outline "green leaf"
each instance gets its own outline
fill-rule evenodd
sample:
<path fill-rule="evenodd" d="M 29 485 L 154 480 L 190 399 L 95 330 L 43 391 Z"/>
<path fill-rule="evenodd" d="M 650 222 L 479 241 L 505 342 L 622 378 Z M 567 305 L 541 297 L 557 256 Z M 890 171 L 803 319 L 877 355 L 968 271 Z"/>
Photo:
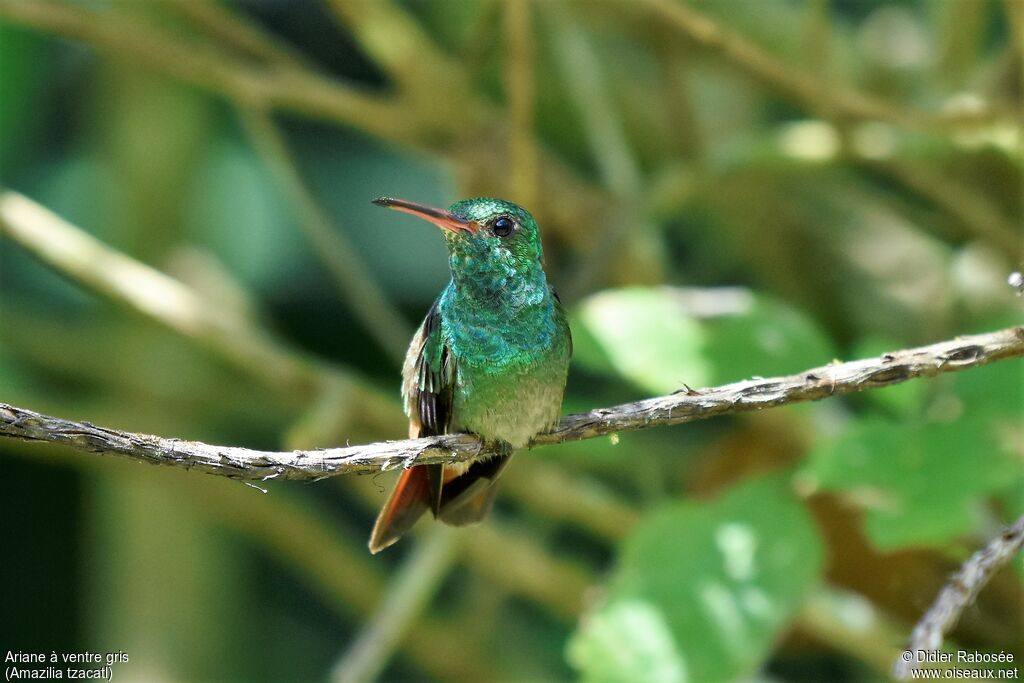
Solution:
<path fill-rule="evenodd" d="M 831 441 L 821 444 L 811 455 L 808 465 L 799 476 L 808 488 L 837 491 L 865 511 L 865 531 L 874 544 L 884 550 L 910 546 L 941 545 L 978 527 L 984 502 L 991 496 L 1018 496 L 1022 470 L 1020 463 L 1024 406 L 1024 362 L 1006 361 L 935 380 L 929 388 L 942 387 L 927 400 L 921 418 L 897 423 L 879 416 L 862 417 Z"/>
<path fill-rule="evenodd" d="M 973 413 L 989 415 L 993 417 L 1012 417 L 1019 422 L 1024 416 L 1024 360 L 1005 361 L 955 374 L 951 377 L 953 392 L 964 408 L 969 410 Z"/>
<path fill-rule="evenodd" d="M 684 383 L 698 388 L 752 377 L 788 374 L 833 359 L 833 350 L 827 338 L 808 318 L 787 305 L 737 289 L 691 290 L 667 288 L 631 288 L 601 292 L 583 301 L 575 313 L 574 332 L 578 340 L 576 361 L 591 371 L 617 374 L 648 392 L 666 393 L 679 389 Z"/>
<path fill-rule="evenodd" d="M 711 382 L 718 384 L 759 376 L 767 377 L 795 373 L 810 367 L 830 362 L 835 357 L 835 351 L 830 341 L 811 319 L 786 303 L 752 294 L 750 308 L 734 315 L 714 317 L 701 322 L 707 333 L 705 356 L 714 370 Z"/>
<path fill-rule="evenodd" d="M 878 417 L 868 417 L 858 421 L 832 442 L 821 445 L 811 456 L 810 463 L 799 475 L 802 483 L 810 489 L 841 491 L 852 502 L 864 510 L 866 532 L 875 545 L 884 551 L 910 545 L 938 545 L 975 528 L 981 503 L 988 495 L 1008 486 L 1019 476 L 1020 464 L 1002 443 L 998 424 L 984 416 L 973 416 L 949 423 L 894 422 Z"/>
<path fill-rule="evenodd" d="M 659 393 L 667 393 L 679 388 L 684 382 L 694 385 L 707 385 L 713 373 L 701 354 L 704 346 L 703 332 L 698 324 L 661 290 L 636 288 L 601 292 L 588 298 L 579 308 L 579 324 L 597 344 L 594 352 L 586 344 L 577 360 L 597 370 L 604 370 L 596 361 L 596 353 L 601 352 L 616 373 L 647 390 Z"/>
<path fill-rule="evenodd" d="M 618 566 L 601 600 L 589 610 L 568 646 L 568 658 L 586 681 L 724 681 L 750 674 L 764 661 L 777 637 L 821 575 L 823 553 L 820 539 L 804 507 L 791 493 L 787 478 L 776 476 L 745 483 L 712 502 L 684 502 L 667 505 L 648 514 L 623 543 Z"/>

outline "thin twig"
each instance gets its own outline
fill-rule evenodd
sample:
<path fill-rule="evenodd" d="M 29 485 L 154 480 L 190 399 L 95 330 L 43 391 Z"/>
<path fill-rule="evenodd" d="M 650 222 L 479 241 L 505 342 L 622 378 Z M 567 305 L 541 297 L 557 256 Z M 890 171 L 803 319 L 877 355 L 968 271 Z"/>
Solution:
<path fill-rule="evenodd" d="M 369 622 L 365 624 L 358 636 L 332 668 L 330 679 L 339 683 L 368 683 L 376 680 L 394 652 L 399 647 L 442 581 L 454 566 L 457 560 L 458 536 L 452 528 L 435 525 L 429 532 L 419 539 L 412 554 L 393 577 L 386 593 L 386 597 Z"/>
<path fill-rule="evenodd" d="M 613 106 L 598 56 L 585 32 L 574 22 L 560 5 L 552 3 L 544 6 L 557 37 L 553 49 L 563 75 L 567 95 L 574 105 L 583 124 L 589 146 L 604 185 L 614 199 L 615 209 L 604 216 L 603 227 L 593 239 L 591 248 L 563 292 L 566 300 L 572 302 L 591 289 L 594 282 L 614 258 L 624 258 L 623 251 L 630 252 L 644 239 L 650 239 L 652 233 L 644 224 L 644 218 L 639 208 L 639 198 L 642 188 L 642 175 L 618 116 Z M 630 235 L 630 241 L 623 245 L 626 235 Z"/>
<path fill-rule="evenodd" d="M 303 59 L 294 51 L 283 45 L 259 26 L 242 18 L 219 4 L 210 0 L 164 0 L 177 12 L 216 41 L 277 67 L 300 69 L 307 66 Z"/>
<path fill-rule="evenodd" d="M 920 654 L 940 650 L 945 635 L 954 627 L 963 611 L 974 602 L 978 594 L 997 571 L 1011 560 L 1024 544 L 1024 516 L 1021 516 L 1014 524 L 973 555 L 947 583 L 940 592 L 935 602 L 919 621 L 913 630 L 907 647 L 893 665 L 893 676 L 900 680 L 909 679 L 912 670 L 918 667 Z"/>
<path fill-rule="evenodd" d="M 805 71 L 795 65 L 784 62 L 739 34 L 723 28 L 710 18 L 687 5 L 669 0 L 642 0 L 636 5 L 646 7 L 661 22 L 683 34 L 696 45 L 720 57 L 748 75 L 770 86 L 783 95 L 814 112 L 826 112 L 835 116 L 853 120 L 880 120 L 915 129 L 943 129 L 949 126 L 982 124 L 993 119 L 992 112 L 983 112 L 979 114 L 952 116 L 913 110 L 901 104 L 888 101 L 845 85 L 825 84 L 811 72 Z"/>
<path fill-rule="evenodd" d="M 33 0 L 0 0 L 0 16 L 11 22 L 44 30 L 84 42 L 105 53 L 155 70 L 234 101 L 273 108 L 284 108 L 321 118 L 345 122 L 387 139 L 411 130 L 408 110 L 392 98 L 371 94 L 337 80 L 306 70 L 269 70 L 237 58 L 230 53 L 201 42 L 181 40 L 147 23 L 129 18 L 123 13 L 115 11 L 98 12 L 81 6 Z"/>
<path fill-rule="evenodd" d="M 239 114 L 253 144 L 278 178 L 295 207 L 299 223 L 317 256 L 327 268 L 335 282 L 340 294 L 358 319 L 399 367 L 405 356 L 407 341 L 412 335 L 412 329 L 396 310 L 342 233 L 317 199 L 269 114 L 256 108 L 239 108 Z"/>
<path fill-rule="evenodd" d="M 911 379 L 971 368 L 999 360 L 1024 356 L 1024 327 L 1015 327 L 985 334 L 962 337 L 927 346 L 889 353 L 877 358 L 828 365 L 789 376 L 745 381 L 697 391 L 691 390 L 568 416 L 551 432 L 537 436 L 531 445 L 547 445 L 660 426 L 675 425 L 721 415 L 734 414 L 826 398 L 897 384 Z M 422 464 L 462 462 L 494 451 L 474 435 L 460 434 L 401 441 L 388 441 L 342 448 L 283 452 L 258 451 L 119 431 L 48 416 L 0 402 L 0 436 L 63 443 L 79 450 L 123 456 L 155 464 L 166 464 L 244 480 L 266 481 L 270 479 L 313 480 L 341 474 L 371 473 Z"/>

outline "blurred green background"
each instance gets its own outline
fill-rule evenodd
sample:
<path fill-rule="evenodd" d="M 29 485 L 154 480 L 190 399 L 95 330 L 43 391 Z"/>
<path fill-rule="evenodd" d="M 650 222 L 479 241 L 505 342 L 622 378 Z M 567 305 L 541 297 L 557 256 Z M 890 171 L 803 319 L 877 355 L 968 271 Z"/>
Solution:
<path fill-rule="evenodd" d="M 528 206 L 543 226 L 548 273 L 571 308 L 576 350 L 564 411 L 573 412 L 691 387 L 788 372 L 1019 323 L 1021 303 L 1005 282 L 1021 263 L 1024 4 L 1015 0 L 412 1 L 158 0 L 66 2 L 0 0 L 0 170 L 4 187 L 26 194 L 112 249 L 168 274 L 195 292 L 208 325 L 176 330 L 47 266 L 6 237 L 0 238 L 0 400 L 42 412 L 133 431 L 265 449 L 331 446 L 403 437 L 398 367 L 410 334 L 448 277 L 443 245 L 433 230 L 368 204 L 382 194 L 440 205 L 475 195 L 503 196 Z M 113 667 L 117 680 L 337 680 L 382 668 L 380 680 L 883 681 L 912 626 L 954 568 L 1024 509 L 1023 363 L 1012 361 L 836 400 L 521 453 L 505 475 L 496 511 L 483 526 L 443 535 L 424 522 L 410 539 L 373 558 L 364 543 L 392 476 L 265 484 L 266 495 L 235 481 L 2 440 L 0 650 L 127 652 L 131 662 Z M 951 647 L 1024 653 L 1023 569 L 1017 561 L 994 579 L 954 632 Z M 384 619 L 399 637 L 358 639 L 398 583 L 424 602 Z"/>

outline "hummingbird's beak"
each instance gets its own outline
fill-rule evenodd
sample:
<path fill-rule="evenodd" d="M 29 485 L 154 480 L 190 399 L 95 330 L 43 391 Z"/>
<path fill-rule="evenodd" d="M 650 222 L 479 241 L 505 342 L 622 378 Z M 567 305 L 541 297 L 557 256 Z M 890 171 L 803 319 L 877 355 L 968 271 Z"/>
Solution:
<path fill-rule="evenodd" d="M 457 216 L 448 211 L 394 198 L 383 197 L 373 200 L 373 204 L 412 214 L 430 222 L 443 229 L 457 234 L 461 232 L 472 234 L 479 230 L 479 225 L 475 222 Z"/>

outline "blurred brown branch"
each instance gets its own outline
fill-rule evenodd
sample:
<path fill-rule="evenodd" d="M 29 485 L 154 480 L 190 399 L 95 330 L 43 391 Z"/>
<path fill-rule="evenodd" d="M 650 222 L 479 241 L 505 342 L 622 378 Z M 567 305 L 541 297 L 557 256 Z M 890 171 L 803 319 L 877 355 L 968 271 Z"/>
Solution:
<path fill-rule="evenodd" d="M 186 505 L 200 507 L 222 523 L 232 526 L 243 535 L 257 539 L 276 554 L 282 563 L 290 568 L 343 619 L 361 619 L 373 612 L 381 595 L 387 590 L 387 583 L 378 565 L 371 561 L 356 530 L 350 529 L 323 511 L 310 506 L 310 502 L 290 495 L 256 496 L 239 486 L 224 486 L 226 479 L 179 477 L 161 477 L 161 483 Z M 493 663 L 470 645 L 471 641 L 450 619 L 420 614 L 418 635 L 403 642 L 404 653 L 432 676 L 442 680 L 488 680 L 494 677 Z"/>
<path fill-rule="evenodd" d="M 245 312 L 219 307 L 215 309 L 197 292 L 180 281 L 111 249 L 93 237 L 20 193 L 0 190 L 0 234 L 12 240 L 37 258 L 88 289 L 159 322 L 179 334 L 197 340 L 215 353 L 229 358 L 234 362 L 257 370 L 259 377 L 270 386 L 300 395 L 310 393 L 320 380 L 312 368 L 298 356 L 286 351 L 275 342 L 255 332 Z"/>
<path fill-rule="evenodd" d="M 412 336 L 413 330 L 393 305 L 337 226 L 317 198 L 311 184 L 306 179 L 271 115 L 259 109 L 241 107 L 239 115 L 252 143 L 275 175 L 294 206 L 300 226 L 319 259 L 328 270 L 337 287 L 339 293 L 360 322 L 370 333 L 399 368 L 404 358 L 408 339 Z"/>
<path fill-rule="evenodd" d="M 111 248 L 25 196 L 0 189 L 0 234 L 9 238 L 40 260 L 87 289 L 145 316 L 181 335 L 288 396 L 296 396 L 307 400 L 326 393 L 346 396 L 359 406 L 357 420 L 367 425 L 390 427 L 397 423 L 398 412 L 389 400 L 356 373 L 336 366 L 328 365 L 290 349 L 263 329 L 244 312 L 211 305 L 201 294 L 184 283 Z"/>
<path fill-rule="evenodd" d="M 893 675 L 896 679 L 903 680 L 910 678 L 912 670 L 919 667 L 918 656 L 923 653 L 940 650 L 945 634 L 955 625 L 963 611 L 974 602 L 977 595 L 999 569 L 1011 560 L 1024 544 L 1024 516 L 1021 516 L 1011 527 L 1006 529 L 969 559 L 941 590 L 935 602 L 915 626 L 906 648 L 893 665 Z"/>
<path fill-rule="evenodd" d="M 114 58 L 128 59 L 243 106 L 270 111 L 285 110 L 310 117 L 351 126 L 390 142 L 431 151 L 457 161 L 469 195 L 503 184 L 507 174 L 503 155 L 493 152 L 505 135 L 498 110 L 470 86 L 462 66 L 441 53 L 407 12 L 386 1 L 334 0 L 330 5 L 365 50 L 393 81 L 394 92 L 375 93 L 307 68 L 283 65 L 278 58 L 271 69 L 235 56 L 221 45 L 186 39 L 117 11 L 98 11 L 57 2 L 0 0 L 0 18 L 85 43 Z M 522 152 L 536 156 L 540 186 L 562 188 L 557 197 L 542 193 L 533 213 L 544 218 L 544 223 L 579 246 L 589 243 L 584 218 L 601 215 L 606 200 L 601 191 L 580 178 L 530 136 L 520 142 L 537 148 Z M 244 32 L 223 11 L 215 16 L 220 31 Z M 461 91 L 461 99 L 437 97 L 438 92 Z M 247 52 L 260 34 L 246 31 Z M 273 44 L 264 41 L 261 54 L 273 50 Z"/>
<path fill-rule="evenodd" d="M 244 20 L 212 0 L 165 0 L 175 11 L 213 39 L 244 54 L 273 65 L 288 68 L 303 68 L 307 66 L 303 58 L 281 43 L 255 24 Z"/>
<path fill-rule="evenodd" d="M 734 414 L 826 398 L 897 384 L 911 379 L 966 369 L 1009 358 L 1024 356 L 1024 327 L 1014 327 L 994 332 L 964 337 L 927 346 L 892 352 L 876 358 L 828 365 L 785 377 L 749 380 L 698 391 L 688 389 L 672 394 L 568 416 L 552 431 L 534 438 L 533 445 L 545 445 L 658 426 L 674 425 L 719 415 Z M 171 465 L 244 480 L 313 480 L 341 474 L 373 473 L 412 465 L 459 462 L 490 453 L 496 446 L 483 443 L 477 436 L 462 434 L 328 449 L 268 452 L 125 432 L 47 416 L 0 402 L 0 436 L 61 443 L 83 451 L 124 456 L 152 463 Z"/>
<path fill-rule="evenodd" d="M 1020 226 L 1014 224 L 1013 218 L 1005 217 L 988 197 L 981 196 L 966 185 L 933 168 L 931 164 L 895 160 L 879 162 L 864 160 L 863 164 L 900 183 L 912 191 L 931 201 L 949 215 L 957 218 L 974 237 L 987 240 L 1006 254 L 1008 258 L 1015 260 L 1020 257 L 1024 248 Z"/>
<path fill-rule="evenodd" d="M 400 106 L 388 98 L 371 94 L 315 73 L 299 69 L 265 69 L 235 58 L 221 49 L 202 42 L 180 40 L 163 31 L 114 11 L 100 12 L 78 6 L 57 3 L 16 0 L 0 0 L 0 16 L 10 21 L 44 30 L 84 42 L 103 52 L 146 66 L 211 92 L 242 102 L 266 107 L 291 109 L 322 118 L 344 121 L 379 135 L 409 128 L 400 124 L 407 118 Z"/>
<path fill-rule="evenodd" d="M 451 528 L 435 525 L 430 532 L 419 539 L 412 553 L 393 577 L 383 602 L 361 630 L 332 668 L 330 679 L 342 683 L 368 683 L 377 680 L 394 651 L 403 641 L 442 582 L 457 562 L 459 546 L 457 532 Z"/>

